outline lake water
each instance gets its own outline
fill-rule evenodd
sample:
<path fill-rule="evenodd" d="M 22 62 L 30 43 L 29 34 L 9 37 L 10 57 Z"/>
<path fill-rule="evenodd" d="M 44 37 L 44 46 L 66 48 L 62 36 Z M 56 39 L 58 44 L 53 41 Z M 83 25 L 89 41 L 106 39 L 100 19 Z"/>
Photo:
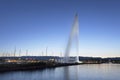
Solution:
<path fill-rule="evenodd" d="M 85 64 L 83 65 L 78 65 L 72 66 L 60 67 L 48 69 L 39 70 L 29 71 L 16 71 L 10 72 L 0 73 L 0 80 L 120 80 L 120 64 Z"/>

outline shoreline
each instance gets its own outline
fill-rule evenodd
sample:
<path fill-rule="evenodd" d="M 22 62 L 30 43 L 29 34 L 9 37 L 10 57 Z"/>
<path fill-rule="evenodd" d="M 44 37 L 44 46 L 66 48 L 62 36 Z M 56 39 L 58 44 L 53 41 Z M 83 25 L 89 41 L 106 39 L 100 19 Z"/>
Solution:
<path fill-rule="evenodd" d="M 5 72 L 14 71 L 18 71 L 31 70 L 35 70 L 40 69 L 38 70 L 49 68 L 53 68 L 65 66 L 79 65 L 82 63 L 78 64 L 80 63 L 48 63 L 50 62 L 46 63 L 44 62 L 40 62 L 38 63 L 32 63 L 18 64 L 0 64 L 0 72 Z"/>
<path fill-rule="evenodd" d="M 3 72 L 16 71 L 20 71 L 33 70 L 40 70 L 50 68 L 62 67 L 67 66 L 79 65 L 88 64 L 103 64 L 101 63 L 60 63 L 46 62 L 40 62 L 36 63 L 30 63 L 18 64 L 14 64 L 16 63 L 12 64 L 11 63 L 9 64 L 0 64 L 0 73 Z M 110 63 L 105 63 L 108 64 Z M 113 64 L 114 64 L 114 63 L 113 62 Z"/>

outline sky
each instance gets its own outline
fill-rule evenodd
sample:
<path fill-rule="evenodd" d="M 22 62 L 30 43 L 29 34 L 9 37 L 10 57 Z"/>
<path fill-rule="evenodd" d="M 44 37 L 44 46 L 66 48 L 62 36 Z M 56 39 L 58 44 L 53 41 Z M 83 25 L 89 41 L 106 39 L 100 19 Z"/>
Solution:
<path fill-rule="evenodd" d="M 111 57 L 120 57 L 120 4 L 119 6 L 120 2 L 119 0 L 0 0 L 0 54 L 3 55 L 1 54 L 13 53 L 15 48 L 18 54 L 20 49 L 21 49 L 21 55 L 25 55 L 25 51 L 28 50 L 29 55 L 45 55 L 46 46 L 48 50 L 48 55 L 60 55 L 60 54 L 64 55 L 66 46 L 68 41 L 68 39 L 74 19 L 75 13 L 78 13 L 79 23 L 79 56 Z M 74 55 L 74 52 L 71 51 L 71 55 Z"/>

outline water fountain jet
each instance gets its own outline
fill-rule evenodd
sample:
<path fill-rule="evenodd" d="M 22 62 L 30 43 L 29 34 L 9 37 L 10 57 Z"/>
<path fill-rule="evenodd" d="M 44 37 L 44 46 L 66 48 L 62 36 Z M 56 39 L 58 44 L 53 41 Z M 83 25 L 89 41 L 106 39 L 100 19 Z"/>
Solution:
<path fill-rule="evenodd" d="M 64 59 L 64 63 L 78 63 L 79 61 L 79 25 L 78 20 L 78 16 L 76 13 L 75 17 L 72 27 L 72 28 L 69 38 L 67 46 L 65 52 Z M 73 61 L 71 61 L 70 54 L 71 47 L 73 39 L 75 39 L 76 45 L 76 56 Z"/>

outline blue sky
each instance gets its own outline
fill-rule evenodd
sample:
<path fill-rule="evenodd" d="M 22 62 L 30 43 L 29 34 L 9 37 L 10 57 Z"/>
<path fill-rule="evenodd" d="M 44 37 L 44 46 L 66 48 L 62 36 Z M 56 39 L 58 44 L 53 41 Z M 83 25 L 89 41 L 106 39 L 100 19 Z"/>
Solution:
<path fill-rule="evenodd" d="M 75 13 L 77 12 L 79 16 L 80 36 L 80 50 L 79 55 L 82 56 L 99 56 L 103 57 L 112 56 L 120 56 L 120 4 L 119 6 L 120 2 L 119 0 L 0 0 L 0 52 L 2 53 L 13 52 L 16 45 L 17 53 L 20 48 L 22 51 L 22 55 L 26 54 L 25 53 L 25 50 L 28 49 L 30 55 L 34 54 L 35 55 L 41 55 L 42 50 L 43 51 L 45 55 L 45 48 L 48 47 L 48 55 L 60 55 L 60 52 L 64 53 L 68 38 L 73 22 Z"/>

